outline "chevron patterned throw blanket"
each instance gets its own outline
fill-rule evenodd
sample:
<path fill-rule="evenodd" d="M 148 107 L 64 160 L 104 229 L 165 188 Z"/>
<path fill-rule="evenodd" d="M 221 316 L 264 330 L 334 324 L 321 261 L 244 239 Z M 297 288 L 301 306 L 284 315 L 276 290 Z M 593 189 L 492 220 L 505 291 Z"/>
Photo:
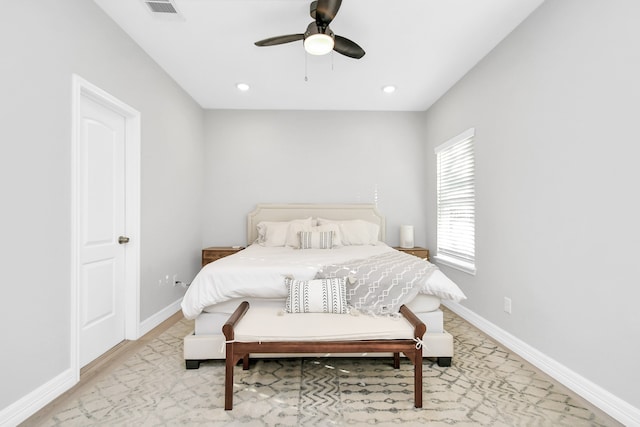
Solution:
<path fill-rule="evenodd" d="M 400 251 L 393 251 L 370 257 L 338 264 L 324 265 L 317 274 L 315 278 L 336 278 L 347 277 L 346 290 L 347 303 L 353 308 L 364 313 L 375 315 L 397 314 L 402 305 L 412 300 L 418 293 L 431 274 L 438 268 L 427 261 Z"/>

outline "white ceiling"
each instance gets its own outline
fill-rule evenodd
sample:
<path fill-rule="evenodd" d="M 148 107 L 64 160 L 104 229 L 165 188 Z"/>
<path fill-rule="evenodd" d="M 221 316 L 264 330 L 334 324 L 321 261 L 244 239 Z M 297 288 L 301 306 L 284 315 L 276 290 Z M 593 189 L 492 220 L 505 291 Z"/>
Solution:
<path fill-rule="evenodd" d="M 319 57 L 305 54 L 301 41 L 270 47 L 256 47 L 253 42 L 269 37 L 303 32 L 312 20 L 308 13 L 311 0 L 173 0 L 180 16 L 169 19 L 166 14 L 151 13 L 144 0 L 93 0 L 119 25 L 187 92 L 204 108 L 211 109 L 362 110 L 403 111 L 424 111 L 430 106 L 529 15 L 544 0 L 345 0 L 330 27 L 335 33 L 358 43 L 367 53 L 362 59 L 356 60 L 334 53 Z M 381 87 L 393 84 L 398 89 L 391 95 L 383 93 Z M 235 86 L 240 81 L 252 87 L 248 92 L 239 92 Z"/>

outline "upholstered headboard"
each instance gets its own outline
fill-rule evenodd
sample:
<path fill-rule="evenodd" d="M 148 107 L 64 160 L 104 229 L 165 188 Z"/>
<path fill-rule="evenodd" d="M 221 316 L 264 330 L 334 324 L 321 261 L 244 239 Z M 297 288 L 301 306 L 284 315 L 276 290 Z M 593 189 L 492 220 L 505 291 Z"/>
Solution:
<path fill-rule="evenodd" d="M 247 221 L 247 244 L 253 243 L 257 238 L 257 224 L 262 221 L 285 221 L 311 217 L 315 218 L 320 217 L 328 219 L 339 220 L 362 219 L 379 225 L 380 229 L 379 236 L 379 240 L 384 242 L 386 234 L 385 225 L 385 217 L 379 213 L 374 204 L 258 204 L 254 210 L 248 214 Z"/>

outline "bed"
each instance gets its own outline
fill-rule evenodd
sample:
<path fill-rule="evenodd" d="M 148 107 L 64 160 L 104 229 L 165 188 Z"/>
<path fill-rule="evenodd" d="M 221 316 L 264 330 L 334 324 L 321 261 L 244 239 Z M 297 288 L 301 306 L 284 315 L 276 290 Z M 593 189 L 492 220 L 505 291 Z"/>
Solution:
<path fill-rule="evenodd" d="M 369 281 L 373 271 L 383 271 L 379 264 L 386 262 L 391 270 L 400 265 L 419 265 L 421 273 L 402 280 L 400 285 L 373 302 L 369 297 L 358 298 L 359 294 L 352 295 L 344 321 L 348 323 L 351 316 L 393 315 L 402 303 L 410 308 L 428 328 L 423 337 L 423 357 L 436 359 L 439 366 L 450 366 L 453 355 L 453 338 L 445 329 L 440 303 L 443 298 L 459 301 L 465 297 L 458 287 L 432 264 L 395 250 L 385 243 L 386 228 L 385 219 L 372 204 L 259 204 L 247 217 L 247 248 L 236 253 L 203 266 L 190 285 L 182 302 L 182 309 L 186 318 L 195 320 L 195 330 L 184 338 L 184 356 L 187 369 L 197 369 L 202 361 L 225 358 L 225 339 L 221 328 L 242 301 L 248 301 L 252 306 L 277 311 L 284 315 L 292 309 L 292 283 L 299 284 L 311 280 L 341 280 L 353 293 L 372 288 L 358 285 Z M 263 353 L 251 357 L 285 357 L 288 355 Z M 376 354 L 349 354 L 345 356 L 383 356 Z"/>

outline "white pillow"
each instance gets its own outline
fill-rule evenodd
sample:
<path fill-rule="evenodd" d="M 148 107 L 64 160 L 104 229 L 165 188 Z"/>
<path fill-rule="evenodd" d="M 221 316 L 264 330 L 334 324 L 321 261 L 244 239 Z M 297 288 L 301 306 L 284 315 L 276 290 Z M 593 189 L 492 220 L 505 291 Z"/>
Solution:
<path fill-rule="evenodd" d="M 346 297 L 346 291 L 345 278 L 318 279 L 303 281 L 296 280 L 289 278 L 285 278 L 285 284 L 288 288 L 288 294 L 285 305 L 285 311 L 288 313 L 325 313 L 346 314 L 348 311 Z"/>
<path fill-rule="evenodd" d="M 322 218 L 318 218 L 318 223 L 320 227 L 329 224 L 337 224 L 340 231 L 341 245 L 375 245 L 379 240 L 379 225 L 366 221 L 358 219 L 354 220 L 330 220 Z"/>
<path fill-rule="evenodd" d="M 333 239 L 334 231 L 300 231 L 299 233 L 300 249 L 331 249 L 333 246 Z"/>
<path fill-rule="evenodd" d="M 298 219 L 290 221 L 263 221 L 257 224 L 258 239 L 257 243 L 263 246 L 274 247 L 284 246 L 286 245 L 290 227 L 293 224 L 301 224 L 310 229 L 312 222 L 312 218 L 310 217 L 305 219 Z"/>
<path fill-rule="evenodd" d="M 454 282 L 438 269 L 436 269 L 428 278 L 420 290 L 420 293 L 437 296 L 441 298 L 459 302 L 467 298 L 460 288 Z"/>

